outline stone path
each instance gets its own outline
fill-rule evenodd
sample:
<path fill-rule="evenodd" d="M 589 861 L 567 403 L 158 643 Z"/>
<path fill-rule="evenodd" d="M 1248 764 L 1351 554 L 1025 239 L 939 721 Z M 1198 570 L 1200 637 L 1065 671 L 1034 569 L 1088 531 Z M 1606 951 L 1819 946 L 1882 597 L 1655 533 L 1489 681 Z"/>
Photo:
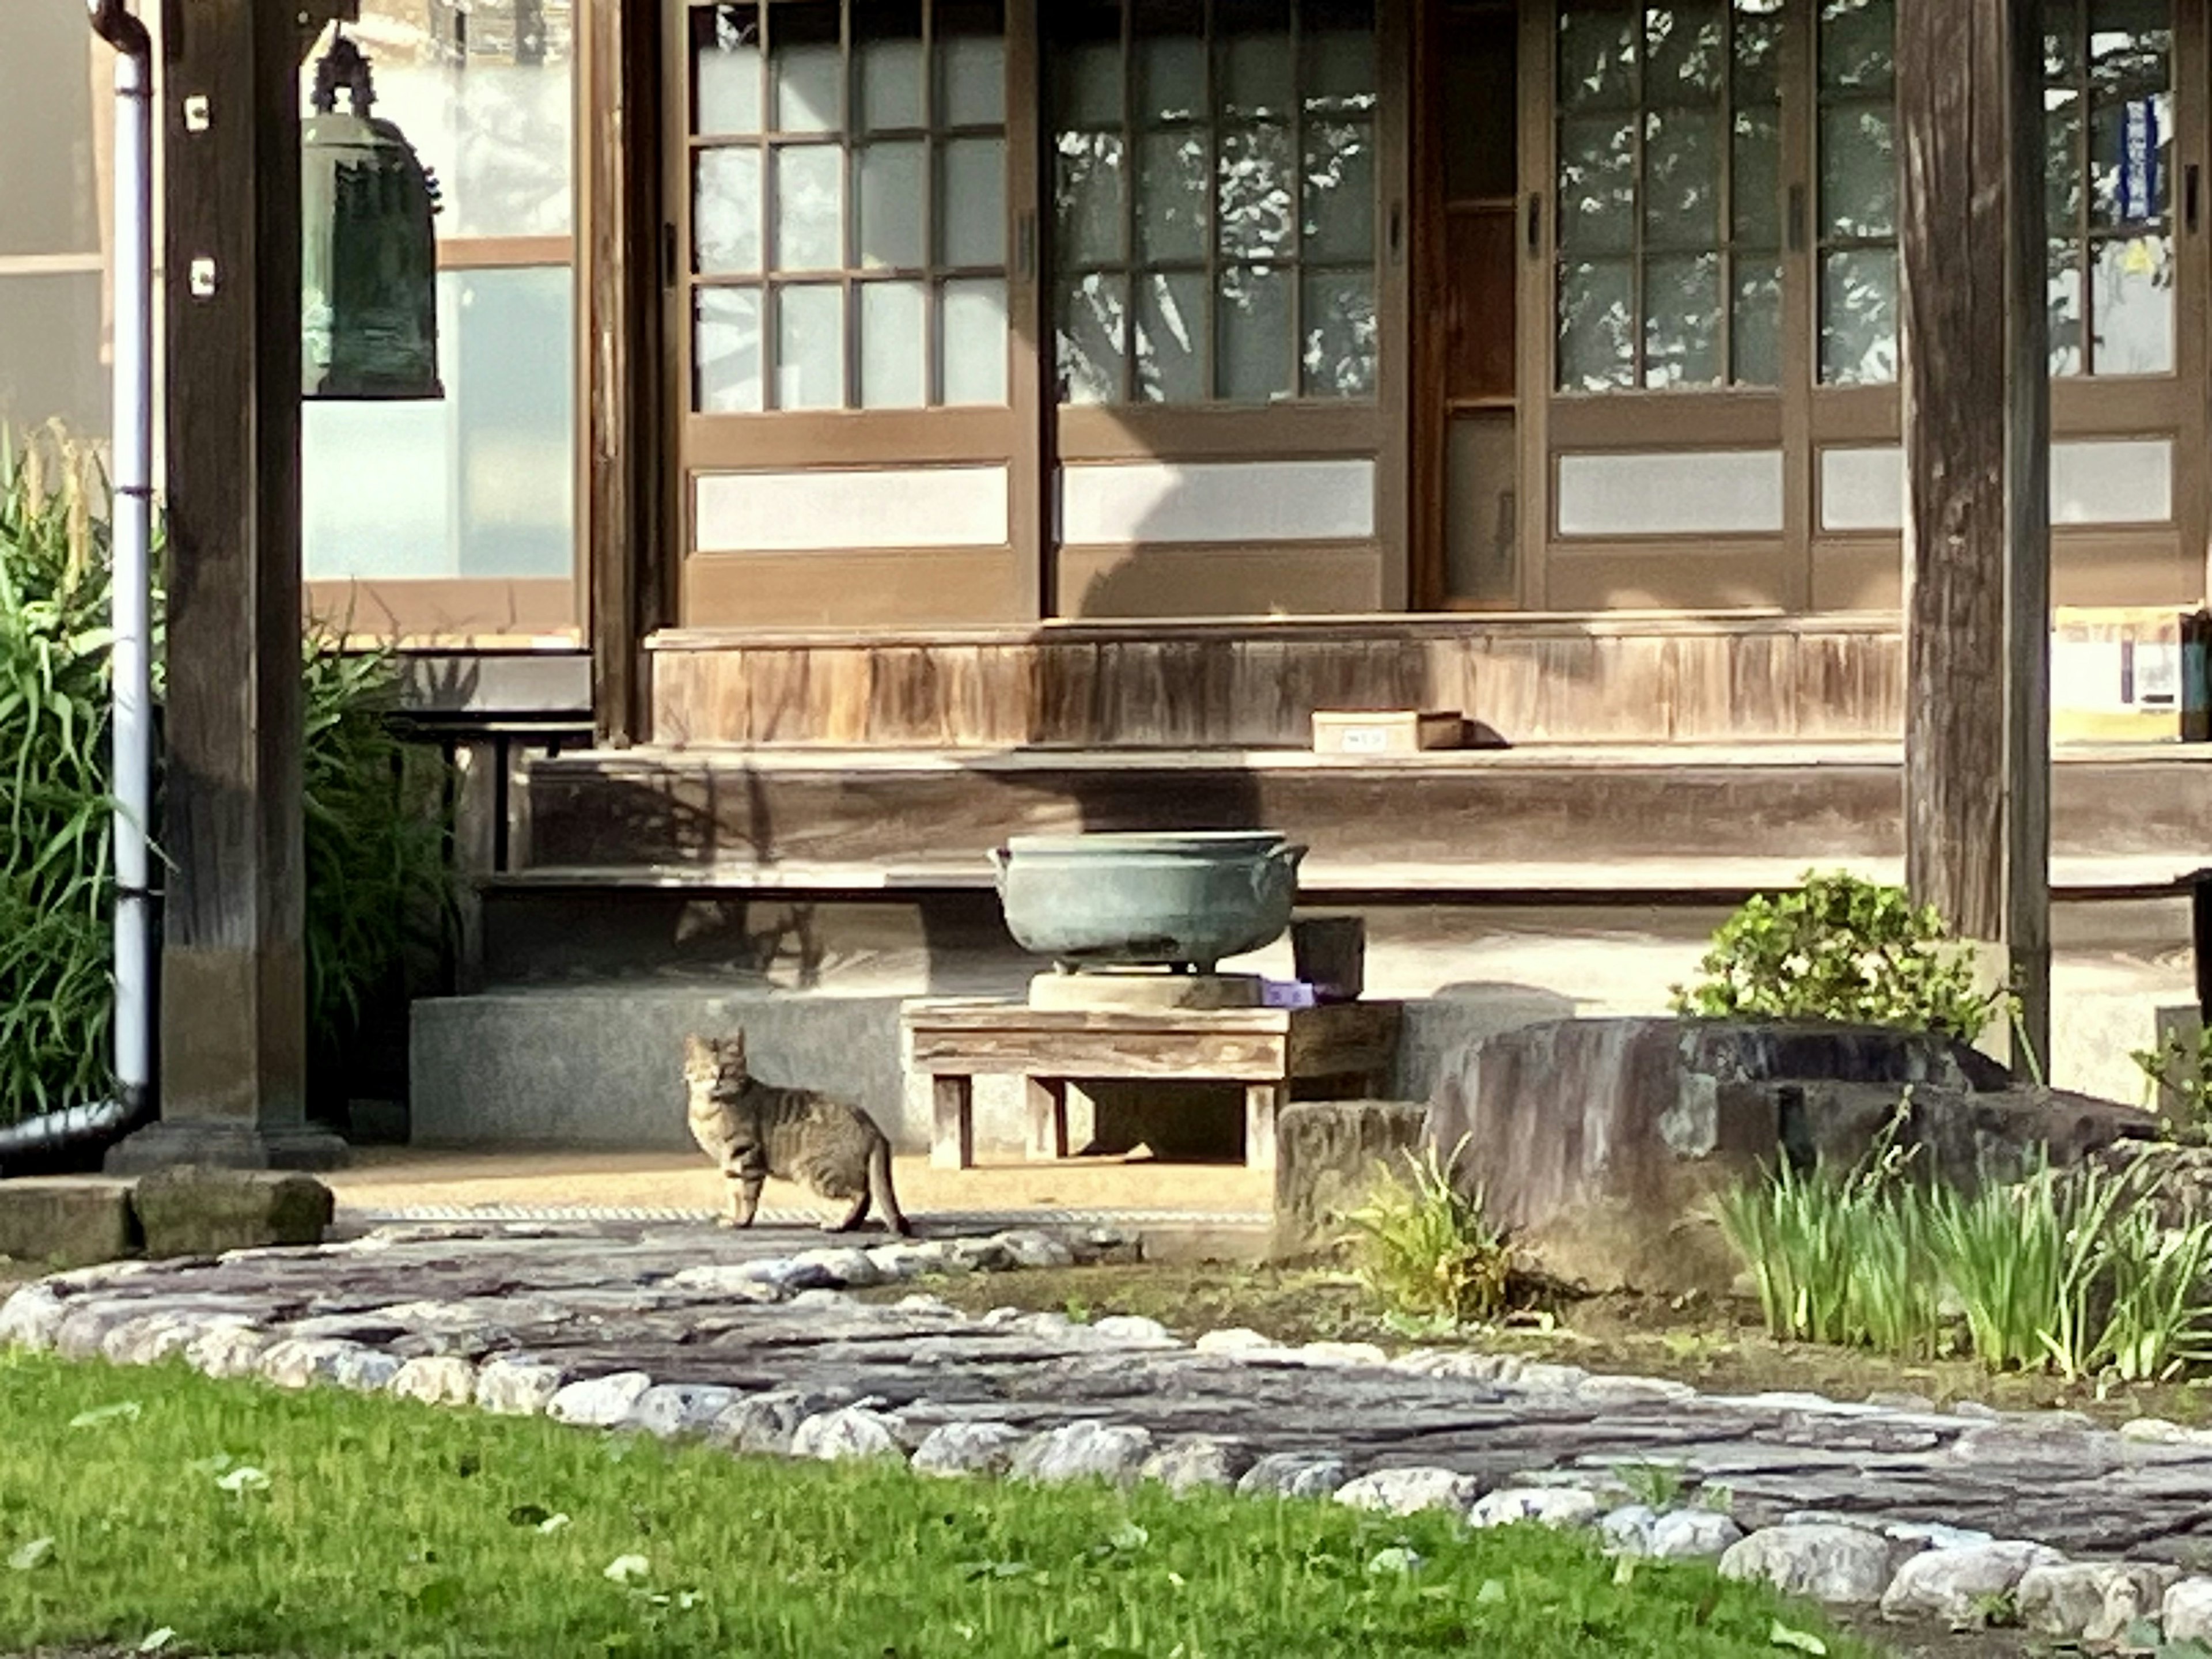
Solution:
<path fill-rule="evenodd" d="M 861 1303 L 834 1289 L 939 1271 L 1062 1263 L 1121 1248 L 1102 1230 L 1057 1237 L 1038 1231 L 825 1249 L 817 1233 L 605 1223 L 392 1227 L 312 1250 L 241 1252 L 216 1261 L 116 1264 L 25 1285 L 0 1310 L 0 1340 L 133 1364 L 179 1352 L 208 1372 L 375 1389 L 503 1410 L 544 1410 L 575 1423 L 698 1431 L 748 1450 L 902 1450 L 923 1467 L 1064 1468 L 1324 1493 L 1352 1481 L 1388 1505 L 1431 1490 L 1464 1508 L 1490 1492 L 1493 1515 L 1556 1504 L 1560 1519 L 1592 1519 L 1620 1465 L 1665 1462 L 1729 1491 L 1735 1523 L 1755 1531 L 1816 1518 L 1911 1524 L 1910 1547 L 1985 1543 L 1946 1528 L 2046 1544 L 2087 1563 L 2212 1564 L 2212 1436 L 2151 1425 L 2114 1434 L 2066 1413 L 1941 1413 L 1922 1404 L 1841 1406 L 1808 1396 L 1702 1397 L 1685 1385 L 1451 1349 L 1389 1356 L 1358 1344 L 1282 1347 L 1248 1333 L 1216 1333 L 1186 1345 L 1147 1320 L 1000 1313 L 971 1319 L 921 1295 L 896 1304 Z"/>

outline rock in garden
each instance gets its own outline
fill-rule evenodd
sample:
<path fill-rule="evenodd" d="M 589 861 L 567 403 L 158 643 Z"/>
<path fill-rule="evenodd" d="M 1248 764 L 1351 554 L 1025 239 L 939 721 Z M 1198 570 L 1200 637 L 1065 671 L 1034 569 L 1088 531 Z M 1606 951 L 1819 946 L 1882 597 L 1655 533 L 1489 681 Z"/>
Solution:
<path fill-rule="evenodd" d="M 1489 1528 L 1523 1522 L 1534 1522 L 1554 1527 L 1582 1526 L 1595 1522 L 1603 1509 L 1595 1494 L 1569 1487 L 1512 1487 L 1492 1492 L 1474 1500 L 1468 1512 L 1469 1522 L 1476 1528 Z"/>
<path fill-rule="evenodd" d="M 2022 1626 L 2033 1633 L 2064 1639 L 2102 1643 L 2116 1640 L 2137 1621 L 2158 1616 L 2166 1589 L 2179 1577 L 2174 1569 L 2132 1565 L 2069 1563 L 2031 1567 L 2021 1577 L 2016 1589 L 2017 1611 Z"/>
<path fill-rule="evenodd" d="M 1660 1516 L 1651 1506 L 1639 1504 L 1620 1506 L 1601 1516 L 1597 1525 L 1604 1547 L 1619 1554 L 1642 1555 L 1650 1553 L 1652 1531 Z"/>
<path fill-rule="evenodd" d="M 226 1327 L 205 1331 L 188 1343 L 184 1352 L 187 1364 L 211 1378 L 233 1379 L 256 1376 L 264 1353 L 270 1347 L 273 1339 L 261 1330 Z"/>
<path fill-rule="evenodd" d="M 1139 1471 L 1139 1479 L 1159 1481 L 1177 1495 L 1201 1489 L 1231 1490 L 1254 1462 L 1252 1454 L 1241 1442 L 1219 1437 L 1195 1436 L 1176 1441 L 1148 1458 Z"/>
<path fill-rule="evenodd" d="M 1111 1316 L 1098 1319 L 1088 1328 L 1096 1340 L 1121 1346 L 1160 1349 L 1182 1346 L 1158 1320 L 1140 1316 Z"/>
<path fill-rule="evenodd" d="M 1288 1351 L 1282 1357 L 1310 1367 L 1331 1369 L 1380 1368 L 1389 1364 L 1389 1356 L 1379 1346 L 1370 1343 L 1333 1341 L 1311 1341 Z"/>
<path fill-rule="evenodd" d="M 1606 1410 L 1644 1406 L 1680 1404 L 1697 1398 L 1697 1390 L 1689 1384 L 1666 1379 L 1633 1376 L 1590 1376 L 1575 1386 L 1576 1399 L 1583 1403 Z"/>
<path fill-rule="evenodd" d="M 568 1383 L 557 1391 L 546 1406 L 546 1414 L 556 1421 L 574 1425 L 605 1428 L 622 1424 L 653 1383 L 646 1372 L 631 1370 Z"/>
<path fill-rule="evenodd" d="M 387 1386 L 392 1395 L 432 1405 L 467 1405 L 476 1401 L 478 1378 L 477 1367 L 466 1359 L 451 1356 L 415 1358 L 402 1364 Z"/>
<path fill-rule="evenodd" d="M 1155 1449 L 1150 1431 L 1141 1427 L 1084 1420 L 1061 1425 L 1035 1436 L 1017 1452 L 1010 1472 L 1015 1479 L 1042 1482 L 1103 1480 L 1124 1486 L 1133 1484 L 1142 1466 Z"/>
<path fill-rule="evenodd" d="M 1661 1559 L 1718 1558 L 1744 1537 L 1743 1528 L 1729 1516 L 1714 1510 L 1689 1509 L 1676 1510 L 1656 1518 L 1649 1533 L 1648 1554 Z"/>
<path fill-rule="evenodd" d="M 1075 1255 L 1063 1241 L 1036 1230 L 1019 1229 L 999 1233 L 994 1239 L 1015 1266 L 1027 1269 L 1058 1269 L 1073 1266 Z"/>
<path fill-rule="evenodd" d="M 734 1389 L 714 1385 L 662 1384 L 649 1388 L 638 1400 L 623 1423 L 626 1427 L 638 1429 L 663 1439 L 705 1435 L 714 1419 L 738 1397 Z"/>
<path fill-rule="evenodd" d="M 920 1473 L 944 1476 L 970 1474 L 1003 1474 L 1011 1468 L 1018 1449 L 1030 1437 L 1024 1431 L 1006 1423 L 957 1421 L 942 1424 L 933 1429 L 913 1455 L 910 1466 Z"/>
<path fill-rule="evenodd" d="M 830 1462 L 875 1457 L 898 1457 L 903 1455 L 888 1420 L 878 1410 L 852 1405 L 808 1417 L 795 1430 L 791 1448 L 792 1456 Z"/>
<path fill-rule="evenodd" d="M 1764 1579 L 1787 1593 L 1833 1604 L 1865 1604 L 1880 1601 L 1890 1583 L 1894 1546 L 1875 1533 L 1854 1527 L 1824 1523 L 1781 1526 L 1753 1533 L 1733 1546 L 1722 1556 L 1718 1568 L 1723 1577 L 1741 1580 Z"/>
<path fill-rule="evenodd" d="M 2168 1644 L 2191 1641 L 2212 1642 L 2212 1577 L 2197 1577 L 2179 1580 L 2166 1590 L 2162 1605 L 2164 1635 Z"/>
<path fill-rule="evenodd" d="M 278 1387 L 295 1389 L 305 1389 L 320 1382 L 334 1382 L 340 1362 L 356 1350 L 357 1345 L 325 1339 L 289 1338 L 277 1340 L 261 1358 L 258 1370 L 263 1379 Z"/>
<path fill-rule="evenodd" d="M 134 1316 L 134 1304 L 96 1297 L 75 1298 L 67 1305 L 56 1333 L 53 1348 L 65 1358 L 90 1359 L 100 1358 L 107 1333 Z"/>
<path fill-rule="evenodd" d="M 1265 1455 L 1240 1479 L 1236 1490 L 1243 1496 L 1267 1496 L 1291 1498 L 1318 1498 L 1334 1495 L 1346 1485 L 1351 1478 L 1349 1468 L 1341 1458 L 1331 1455 L 1310 1452 L 1281 1452 Z"/>
<path fill-rule="evenodd" d="M 678 1271 L 669 1282 L 672 1288 L 696 1295 L 719 1297 L 735 1301 L 771 1303 L 782 1299 L 781 1287 L 755 1272 L 757 1263 L 718 1264 L 703 1264 Z"/>
<path fill-rule="evenodd" d="M 137 1181 L 131 1200 L 149 1257 L 221 1255 L 245 1249 L 319 1245 L 333 1216 L 335 1201 L 330 1188 L 307 1175 L 293 1172 L 178 1166 L 153 1170 Z"/>
<path fill-rule="evenodd" d="M 547 1363 L 501 1357 L 488 1361 L 479 1371 L 476 1400 L 478 1408 L 497 1414 L 531 1415 L 543 1413 L 559 1392 L 567 1376 L 560 1366 Z"/>
<path fill-rule="evenodd" d="M 357 1344 L 345 1344 L 345 1352 L 337 1356 L 329 1370 L 329 1380 L 337 1386 L 361 1392 L 373 1392 L 385 1389 L 396 1376 L 404 1363 L 398 1356 Z"/>
<path fill-rule="evenodd" d="M 1201 1355 L 1233 1357 L 1244 1354 L 1266 1352 L 1283 1347 L 1276 1340 L 1245 1328 L 1231 1328 L 1206 1332 L 1197 1338 L 1194 1346 L 1196 1352 Z"/>
<path fill-rule="evenodd" d="M 1525 1361 L 1510 1369 L 1501 1367 L 1496 1381 L 1511 1392 L 1527 1394 L 1578 1395 L 1582 1388 L 1590 1381 L 1590 1373 L 1580 1367 L 1549 1362 Z"/>
<path fill-rule="evenodd" d="M 883 1282 L 884 1275 L 866 1250 L 854 1246 L 806 1250 L 791 1259 L 795 1267 L 820 1270 L 836 1287 L 864 1288 Z"/>
<path fill-rule="evenodd" d="M 1351 1506 L 1402 1516 L 1432 1508 L 1448 1510 L 1464 1516 L 1481 1494 L 1481 1484 L 1476 1477 L 1442 1468 L 1416 1467 L 1378 1471 L 1353 1480 L 1335 1492 L 1335 1501 Z"/>
<path fill-rule="evenodd" d="M 2011 1595 L 2030 1568 L 2063 1563 L 2060 1553 L 2040 1545 L 2014 1540 L 1956 1548 L 1930 1550 L 1911 1557 L 1900 1566 L 1881 1601 L 1884 1615 L 1891 1618 L 1929 1617 L 1954 1622 L 1968 1620 L 1993 1598 Z"/>
<path fill-rule="evenodd" d="M 15 1346 L 37 1350 L 52 1348 L 66 1309 L 61 1297 L 46 1284 L 31 1284 L 18 1290 L 0 1306 L 0 1346 Z"/>
<path fill-rule="evenodd" d="M 871 1260 L 888 1280 L 909 1279 L 927 1273 L 947 1271 L 954 1266 L 950 1247 L 943 1240 L 932 1240 L 921 1243 L 899 1243 L 874 1247 L 868 1251 Z"/>
<path fill-rule="evenodd" d="M 952 1265 L 962 1270 L 974 1272 L 1000 1272 L 1016 1265 L 1012 1253 L 995 1237 L 964 1237 L 947 1241 Z"/>
<path fill-rule="evenodd" d="M 811 1416 L 846 1402 L 811 1390 L 774 1389 L 739 1398 L 714 1417 L 708 1430 L 708 1439 L 741 1453 L 771 1455 L 789 1455 L 798 1427 Z"/>

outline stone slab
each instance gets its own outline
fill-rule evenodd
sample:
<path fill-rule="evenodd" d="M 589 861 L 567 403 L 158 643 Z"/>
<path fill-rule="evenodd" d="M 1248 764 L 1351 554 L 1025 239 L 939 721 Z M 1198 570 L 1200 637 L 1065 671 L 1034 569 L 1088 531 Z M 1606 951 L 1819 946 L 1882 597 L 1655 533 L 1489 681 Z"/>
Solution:
<path fill-rule="evenodd" d="M 129 1181 L 100 1176 L 25 1177 L 0 1181 L 0 1256 L 26 1262 L 75 1268 L 130 1255 L 137 1243 Z"/>
<path fill-rule="evenodd" d="M 334 1198 L 330 1189 L 307 1175 L 294 1172 L 178 1166 L 150 1172 L 138 1182 L 131 1200 L 142 1232 L 145 1253 L 152 1258 L 221 1255 L 226 1251 L 319 1244 L 334 1215 Z"/>

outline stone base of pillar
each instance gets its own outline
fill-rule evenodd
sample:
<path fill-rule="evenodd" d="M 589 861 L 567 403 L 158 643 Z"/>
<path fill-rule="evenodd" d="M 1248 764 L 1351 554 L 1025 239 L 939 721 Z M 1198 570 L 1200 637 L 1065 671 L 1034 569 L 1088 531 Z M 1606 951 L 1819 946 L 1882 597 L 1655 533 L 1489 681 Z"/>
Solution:
<path fill-rule="evenodd" d="M 228 1169 L 323 1171 L 343 1167 L 349 1162 L 350 1149 L 342 1138 L 325 1129 L 305 1124 L 273 1128 L 222 1119 L 161 1119 L 110 1147 L 103 1164 L 109 1175 L 135 1175 L 171 1166 L 192 1165 Z"/>

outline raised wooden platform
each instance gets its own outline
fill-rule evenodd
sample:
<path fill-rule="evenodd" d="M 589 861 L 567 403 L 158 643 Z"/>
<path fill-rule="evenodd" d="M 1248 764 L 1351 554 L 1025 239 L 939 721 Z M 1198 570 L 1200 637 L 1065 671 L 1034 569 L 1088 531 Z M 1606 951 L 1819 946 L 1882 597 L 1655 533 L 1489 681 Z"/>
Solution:
<path fill-rule="evenodd" d="M 1729 896 L 1788 883 L 1814 864 L 1895 878 L 1903 858 L 1901 756 L 1894 744 L 1537 746 L 1367 759 L 1285 751 L 634 751 L 540 759 L 528 771 L 529 831 L 507 884 L 541 887 L 617 885 L 859 894 L 988 886 L 987 852 L 1012 834 L 1129 829 L 1270 827 L 1310 846 L 1300 883 L 1306 896 Z M 2062 749 L 2054 764 L 2054 881 L 2061 891 L 2119 895 L 2164 893 L 2212 860 L 2212 745 L 2144 744 Z"/>

